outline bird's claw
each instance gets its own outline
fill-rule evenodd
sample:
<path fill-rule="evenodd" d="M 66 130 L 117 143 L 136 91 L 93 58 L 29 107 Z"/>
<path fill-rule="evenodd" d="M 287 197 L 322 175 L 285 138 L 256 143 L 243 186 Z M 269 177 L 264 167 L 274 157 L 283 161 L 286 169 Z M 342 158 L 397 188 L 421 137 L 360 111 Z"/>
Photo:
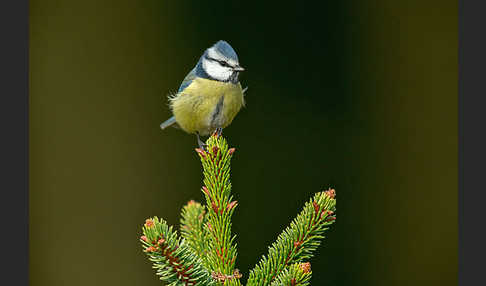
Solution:
<path fill-rule="evenodd" d="M 199 148 L 205 151 L 207 151 L 207 144 L 206 144 L 203 142 L 198 142 Z"/>
<path fill-rule="evenodd" d="M 223 128 L 219 127 L 217 128 L 216 128 L 213 134 L 213 136 L 219 137 L 223 135 L 222 134 Z"/>
<path fill-rule="evenodd" d="M 196 133 L 197 139 L 197 140 L 199 147 L 200 148 L 206 151 L 207 144 L 201 140 L 198 133 Z"/>

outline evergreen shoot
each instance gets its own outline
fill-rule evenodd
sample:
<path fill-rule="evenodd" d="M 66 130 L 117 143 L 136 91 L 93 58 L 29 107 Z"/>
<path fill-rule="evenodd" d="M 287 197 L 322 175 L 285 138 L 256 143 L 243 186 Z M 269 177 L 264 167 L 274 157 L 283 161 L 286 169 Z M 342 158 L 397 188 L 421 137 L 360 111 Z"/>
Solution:
<path fill-rule="evenodd" d="M 225 139 L 216 133 L 207 140 L 205 149 L 195 148 L 202 164 L 204 177 L 202 191 L 206 200 L 205 206 L 191 200 L 182 208 L 180 226 L 180 236 L 162 219 L 156 217 L 147 219 L 142 229 L 143 234 L 140 239 L 144 251 L 148 257 L 161 280 L 172 286 L 181 286 L 242 285 L 240 280 L 243 276 L 236 267 L 237 249 L 234 236 L 231 232 L 231 217 L 239 203 L 231 196 L 230 162 L 236 148 L 229 148 Z M 336 203 L 334 188 L 315 194 L 305 205 L 302 211 L 278 237 L 276 241 L 270 246 L 268 252 L 250 272 L 246 284 L 248 286 L 293 286 L 310 285 L 311 271 L 309 260 L 324 238 L 324 233 L 335 220 Z"/>

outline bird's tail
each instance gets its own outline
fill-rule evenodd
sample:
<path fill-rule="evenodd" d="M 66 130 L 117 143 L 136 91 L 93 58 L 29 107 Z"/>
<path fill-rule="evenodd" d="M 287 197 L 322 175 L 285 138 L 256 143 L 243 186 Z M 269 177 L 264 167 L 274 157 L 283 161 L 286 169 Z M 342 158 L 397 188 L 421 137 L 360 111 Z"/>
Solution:
<path fill-rule="evenodd" d="M 174 116 L 172 117 L 160 124 L 160 128 L 163 129 L 164 129 L 176 123 L 176 120 Z"/>

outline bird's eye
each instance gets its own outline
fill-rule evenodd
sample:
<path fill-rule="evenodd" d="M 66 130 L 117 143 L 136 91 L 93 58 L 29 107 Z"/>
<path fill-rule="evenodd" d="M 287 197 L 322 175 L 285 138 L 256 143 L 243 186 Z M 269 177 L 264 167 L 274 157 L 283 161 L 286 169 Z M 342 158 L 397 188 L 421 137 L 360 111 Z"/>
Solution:
<path fill-rule="evenodd" d="M 229 65 L 227 63 L 223 61 L 219 61 L 219 64 L 224 67 L 227 67 Z"/>

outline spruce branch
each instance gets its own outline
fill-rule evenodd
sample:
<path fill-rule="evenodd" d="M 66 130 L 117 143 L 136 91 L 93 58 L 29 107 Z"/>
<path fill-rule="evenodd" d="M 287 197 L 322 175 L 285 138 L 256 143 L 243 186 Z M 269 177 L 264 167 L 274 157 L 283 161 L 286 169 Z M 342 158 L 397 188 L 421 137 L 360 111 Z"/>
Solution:
<path fill-rule="evenodd" d="M 260 261 L 250 273 L 247 283 L 248 286 L 259 285 L 268 285 L 283 271 L 285 267 L 293 263 L 300 262 L 307 260 L 312 257 L 312 253 L 320 244 L 320 240 L 324 239 L 323 232 L 327 230 L 329 225 L 333 223 L 335 219 L 334 213 L 335 209 L 335 192 L 332 188 L 327 191 L 317 193 L 310 201 L 306 203 L 303 210 L 279 236 L 269 249 L 268 256 L 263 256 Z"/>
<path fill-rule="evenodd" d="M 205 206 L 191 200 L 181 210 L 181 239 L 164 220 L 156 217 L 147 219 L 142 229 L 143 233 L 140 239 L 144 250 L 161 280 L 173 286 L 221 286 L 241 286 L 242 274 L 235 267 L 237 255 L 235 237 L 231 232 L 231 217 L 238 203 L 231 197 L 230 162 L 236 149 L 228 147 L 226 140 L 216 133 L 207 140 L 205 149 L 196 148 L 202 164 L 204 176 L 202 190 L 206 200 Z M 278 237 L 269 249 L 268 254 L 264 256 L 250 273 L 247 286 L 300 286 L 309 285 L 311 276 L 310 263 L 306 262 L 311 258 L 314 251 L 320 244 L 325 232 L 335 219 L 334 215 L 336 202 L 334 188 L 315 194 L 305 205 L 302 211 Z"/>
<path fill-rule="evenodd" d="M 207 260 L 209 265 L 209 269 L 215 276 L 222 277 L 231 277 L 224 281 L 224 285 L 240 285 L 238 276 L 234 277 L 235 267 L 235 262 L 237 254 L 235 238 L 231 233 L 231 217 L 238 203 L 232 200 L 231 192 L 230 171 L 230 162 L 235 150 L 234 148 L 228 148 L 227 142 L 215 132 L 207 141 L 206 150 L 197 148 L 196 150 L 200 157 L 203 168 L 204 180 L 204 185 L 202 189 L 206 199 L 207 217 L 206 229 L 208 233 L 208 251 Z"/>
<path fill-rule="evenodd" d="M 162 280 L 172 285 L 197 286 L 212 285 L 216 284 L 207 270 L 203 267 L 202 262 L 191 250 L 184 240 L 180 240 L 175 232 L 167 224 L 164 220 L 155 217 L 147 220 L 143 227 L 143 235 L 140 239 L 144 248 L 144 252 L 149 256 L 149 260 L 153 262 L 153 268 L 156 269 L 156 274 L 160 276 Z"/>
<path fill-rule="evenodd" d="M 205 267 L 209 269 L 209 266 L 206 259 L 208 242 L 207 235 L 204 228 L 207 219 L 205 209 L 206 208 L 199 203 L 191 200 L 183 207 L 181 214 L 181 235 L 186 241 L 191 249 L 202 261 Z"/>
<path fill-rule="evenodd" d="M 310 267 L 310 262 L 304 263 L 295 263 L 291 265 L 286 267 L 275 279 L 270 286 L 303 286 L 310 285 L 310 280 L 312 273 Z"/>

